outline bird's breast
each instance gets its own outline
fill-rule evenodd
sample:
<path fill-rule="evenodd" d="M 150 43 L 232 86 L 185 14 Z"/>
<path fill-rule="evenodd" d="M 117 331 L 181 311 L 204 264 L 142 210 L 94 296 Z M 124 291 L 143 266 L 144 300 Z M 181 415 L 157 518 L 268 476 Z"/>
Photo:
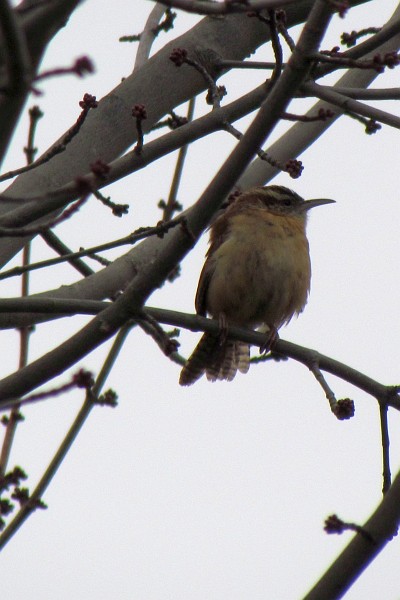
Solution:
<path fill-rule="evenodd" d="M 207 292 L 207 311 L 214 317 L 218 317 L 223 312 L 229 323 L 254 327 L 264 323 L 270 326 L 278 327 L 302 310 L 306 303 L 310 284 L 311 272 L 307 239 L 305 235 L 305 224 L 302 218 L 271 215 L 264 210 L 257 215 L 240 214 L 233 217 L 228 234 L 223 242 L 208 259 L 211 263 L 212 274 Z"/>

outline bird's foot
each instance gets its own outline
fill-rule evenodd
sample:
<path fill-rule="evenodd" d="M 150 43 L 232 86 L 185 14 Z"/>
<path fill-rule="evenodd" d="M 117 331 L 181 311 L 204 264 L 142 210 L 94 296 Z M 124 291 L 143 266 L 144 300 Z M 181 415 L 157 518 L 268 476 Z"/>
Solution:
<path fill-rule="evenodd" d="M 226 317 L 224 313 L 220 313 L 218 319 L 219 323 L 218 342 L 220 346 L 223 346 L 227 340 L 228 326 Z"/>
<path fill-rule="evenodd" d="M 278 331 L 276 327 L 272 326 L 266 333 L 266 337 L 265 341 L 260 348 L 259 351 L 260 354 L 265 354 L 269 351 L 270 351 L 275 342 L 279 339 Z"/>

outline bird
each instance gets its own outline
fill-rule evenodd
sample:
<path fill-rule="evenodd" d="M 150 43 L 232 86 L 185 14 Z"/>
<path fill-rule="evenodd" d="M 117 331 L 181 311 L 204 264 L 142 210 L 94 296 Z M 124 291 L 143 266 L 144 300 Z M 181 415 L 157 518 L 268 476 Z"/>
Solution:
<path fill-rule="evenodd" d="M 310 209 L 336 201 L 329 199 L 319 199 L 305 200 L 295 192 L 283 186 L 272 185 L 263 187 L 255 187 L 236 196 L 210 227 L 210 244 L 199 280 L 195 301 L 196 314 L 218 319 L 220 326 L 219 332 L 203 334 L 198 344 L 182 369 L 179 382 L 183 386 L 190 386 L 205 374 L 209 381 L 225 380 L 232 381 L 238 371 L 245 373 L 249 370 L 250 350 L 248 343 L 227 338 L 227 327 L 234 325 L 253 329 L 260 328 L 267 333 L 265 351 L 276 337 L 280 327 L 302 312 L 308 300 L 311 278 L 311 269 L 309 247 L 306 231 L 307 216 Z"/>

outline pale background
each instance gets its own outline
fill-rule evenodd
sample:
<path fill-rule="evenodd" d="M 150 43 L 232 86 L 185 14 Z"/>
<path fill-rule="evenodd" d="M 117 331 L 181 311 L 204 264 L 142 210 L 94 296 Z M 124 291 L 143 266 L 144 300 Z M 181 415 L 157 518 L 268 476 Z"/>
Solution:
<path fill-rule="evenodd" d="M 357 405 L 355 419 L 339 423 L 332 415 L 321 389 L 305 367 L 292 361 L 251 367 L 248 376 L 239 375 L 232 384 L 201 382 L 184 390 L 177 385 L 179 368 L 163 356 L 150 338 L 134 329 L 107 384 L 119 393 L 118 409 L 95 408 L 62 467 L 43 498 L 50 508 L 33 515 L 4 550 L 1 559 L 2 598 L 177 600 L 229 600 L 300 599 L 351 538 L 351 534 L 328 536 L 323 532 L 323 520 L 331 513 L 362 524 L 380 501 L 381 461 L 378 406 L 374 400 L 346 383 L 328 376 L 337 397 L 352 397 Z M 283 338 L 333 356 L 383 383 L 398 384 L 399 295 L 398 132 L 386 126 L 374 136 L 366 136 L 361 124 L 344 117 L 301 157 L 306 169 L 296 182 L 283 173 L 274 180 L 307 197 L 332 197 L 338 204 L 314 210 L 308 228 L 313 267 L 312 296 L 304 314 L 280 333 Z M 40 105 L 46 116 L 38 126 L 37 144 L 42 152 L 79 116 L 78 102 L 86 91 L 100 98 L 132 70 L 136 45 L 118 44 L 121 35 L 141 32 L 153 2 L 88 0 L 75 14 L 51 45 L 42 69 L 69 64 L 84 53 L 92 57 L 98 69 L 93 77 L 54 79 L 40 85 L 46 95 L 28 103 Z M 175 156 L 169 156 L 112 187 L 112 200 L 131 205 L 129 217 L 113 220 L 107 211 L 93 202 L 82 210 L 79 231 L 73 221 L 58 227 L 57 234 L 74 249 L 118 238 L 140 226 L 159 221 L 158 199 L 167 197 Z M 10 465 L 19 464 L 29 473 L 28 487 L 33 488 L 83 401 L 80 392 L 24 409 L 26 420 L 19 428 Z M 235 143 L 227 134 L 216 134 L 212 142 L 202 139 L 191 148 L 178 199 L 186 206 L 195 201 Z M 395 539 L 346 595 L 348 600 L 400 599 L 400 541 Z M 206 235 L 182 265 L 182 278 L 153 295 L 149 305 L 193 312 L 193 300 L 206 246 Z M 352 9 L 344 21 L 336 17 L 323 47 L 336 46 L 341 32 L 384 23 L 398 2 L 383 0 Z M 39 326 L 30 343 L 32 360 L 70 335 L 86 319 L 76 318 Z M 32 276 L 32 292 L 75 281 L 75 270 L 55 268 Z M 2 374 L 15 370 L 18 359 L 18 335 L 2 331 Z M 227 76 L 228 101 L 264 78 L 262 73 L 245 74 Z M 400 465 L 400 417 L 390 412 L 392 470 L 395 475 Z M 26 119 L 17 134 L 5 169 L 23 165 Z M 109 343 L 81 363 L 96 374 L 109 347 Z M 168 40 L 181 34 L 197 18 L 181 13 Z M 398 87 L 399 69 L 387 73 L 375 84 L 380 87 Z M 181 350 L 187 357 L 199 336 L 182 331 Z M 18 295 L 18 279 L 0 285 L 3 296 Z M 33 251 L 34 260 L 47 257 L 45 245 L 38 240 Z M 397 102 L 378 105 L 399 115 Z M 310 103 L 302 100 L 292 111 L 304 112 Z M 202 96 L 197 105 L 198 113 L 207 110 Z M 154 51 L 166 42 L 165 33 L 155 44 Z M 287 127 L 282 124 L 272 138 Z M 263 49 L 259 58 L 269 60 Z"/>

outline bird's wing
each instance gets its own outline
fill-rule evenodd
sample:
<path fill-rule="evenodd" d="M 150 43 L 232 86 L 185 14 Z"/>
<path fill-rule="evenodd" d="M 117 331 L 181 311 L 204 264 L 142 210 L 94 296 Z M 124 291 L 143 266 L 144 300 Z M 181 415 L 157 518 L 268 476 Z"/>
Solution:
<path fill-rule="evenodd" d="M 215 269 L 213 262 L 210 258 L 207 258 L 201 272 L 197 289 L 195 300 L 195 307 L 197 314 L 202 316 L 206 316 L 207 310 L 207 297 L 208 287 L 214 271 Z"/>
<path fill-rule="evenodd" d="M 207 294 L 209 284 L 215 270 L 215 266 L 213 257 L 218 248 L 223 244 L 229 234 L 230 222 L 226 217 L 227 211 L 232 212 L 232 208 L 235 203 L 234 202 L 219 216 L 210 228 L 210 246 L 207 252 L 207 257 L 200 276 L 195 301 L 196 313 L 202 316 L 206 316 L 207 310 Z"/>

